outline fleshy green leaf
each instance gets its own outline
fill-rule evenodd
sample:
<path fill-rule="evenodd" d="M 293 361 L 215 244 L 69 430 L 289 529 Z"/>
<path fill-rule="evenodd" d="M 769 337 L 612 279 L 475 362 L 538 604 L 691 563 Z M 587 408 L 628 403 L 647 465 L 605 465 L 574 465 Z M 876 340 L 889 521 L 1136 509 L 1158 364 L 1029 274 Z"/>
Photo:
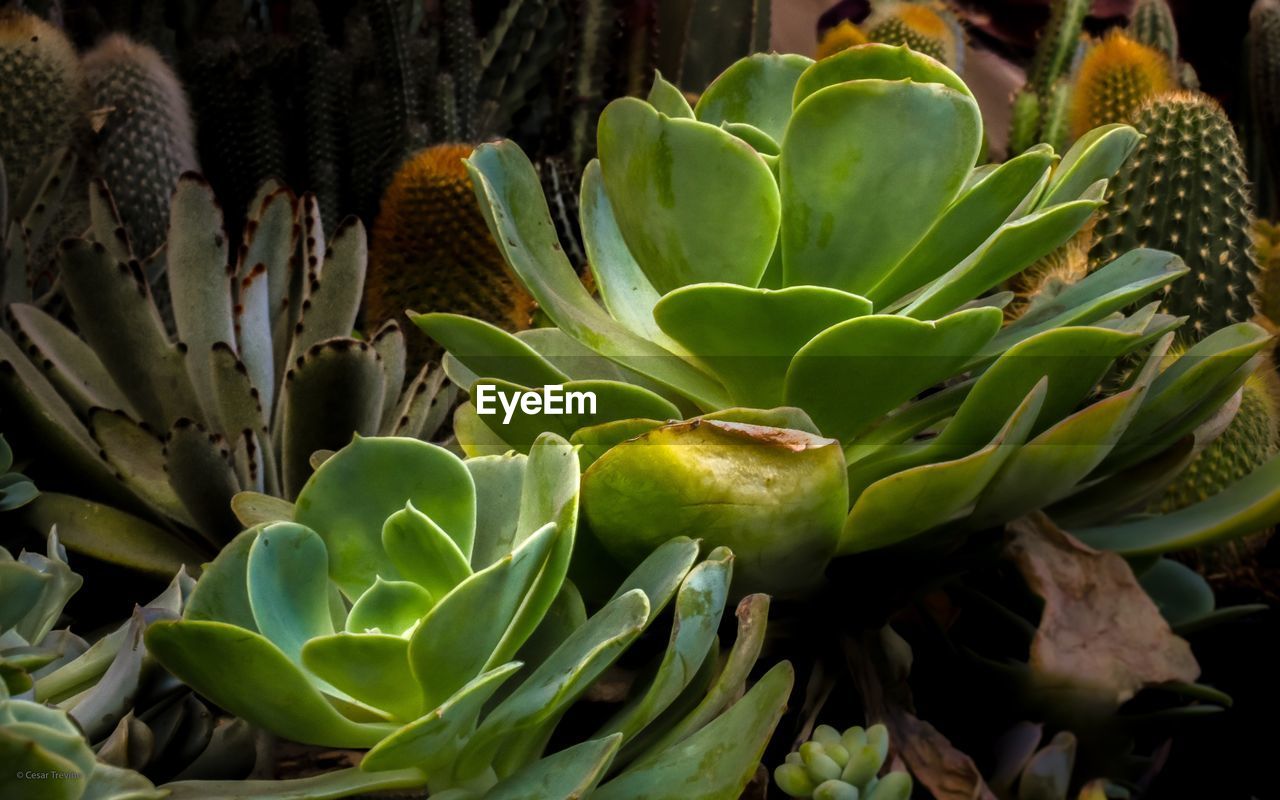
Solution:
<path fill-rule="evenodd" d="M 397 635 L 344 632 L 310 639 L 301 649 L 301 663 L 319 678 L 358 701 L 387 712 L 399 720 L 415 720 L 423 709 L 423 698 L 408 662 L 409 641 Z"/>
<path fill-rule="evenodd" d="M 549 798 L 578 798 L 589 797 L 608 769 L 621 744 L 622 735 L 614 735 L 574 745 L 542 759 L 500 782 L 485 793 L 485 800 L 545 800 Z"/>
<path fill-rule="evenodd" d="M 356 597 L 379 576 L 393 580 L 401 577 L 382 545 L 382 531 L 385 520 L 411 502 L 449 535 L 464 553 L 469 552 L 475 533 L 475 491 L 471 477 L 460 459 L 438 446 L 407 438 L 357 438 L 318 468 L 297 496 L 295 521 L 314 529 L 324 541 L 330 557 L 330 575 L 348 597 Z"/>
<path fill-rule="evenodd" d="M 219 621 L 159 621 L 150 626 L 146 635 L 147 650 L 171 673 L 228 711 L 281 736 L 304 743 L 336 747 L 369 748 L 394 730 L 394 726 L 378 723 L 356 723 L 340 715 L 293 661 L 263 636 Z M 233 658 L 218 657 L 233 652 Z"/>
<path fill-rule="evenodd" d="M 699 97 L 695 111 L 698 119 L 712 124 L 731 123 L 747 123 L 759 129 L 776 141 L 782 141 L 791 114 L 796 83 L 802 73 L 814 63 L 812 59 L 794 54 L 759 53 L 736 61 L 721 73 Z"/>
<path fill-rule="evenodd" d="M 658 112 L 672 118 L 694 118 L 694 112 L 688 101 L 678 87 L 665 80 L 660 72 L 656 72 L 647 100 Z"/>
<path fill-rule="evenodd" d="M 598 120 L 598 149 L 606 193 L 627 246 L 656 289 L 663 293 L 690 284 L 714 279 L 753 287 L 760 281 L 774 249 L 780 216 L 778 191 L 771 171 L 750 146 L 715 126 L 693 120 L 665 118 L 646 102 L 624 97 L 609 104 Z"/>
<path fill-rule="evenodd" d="M 296 663 L 300 663 L 300 649 L 310 638 L 334 633 L 329 607 L 328 557 L 323 540 L 313 531 L 299 524 L 285 522 L 266 525 L 250 545 L 246 566 L 246 582 L 249 600 L 258 631 Z"/>
<path fill-rule="evenodd" d="M 411 581 L 385 581 L 379 577 L 353 604 L 346 622 L 346 630 L 355 634 L 374 630 L 398 636 L 409 630 L 425 616 L 433 605 L 433 596 L 419 584 Z"/>
<path fill-rule="evenodd" d="M 411 314 L 412 322 L 444 347 L 450 354 L 475 375 L 481 377 L 495 377 L 526 385 L 562 384 L 568 377 L 518 338 L 489 323 L 466 316 L 443 313 Z"/>
<path fill-rule="evenodd" d="M 1042 208 L 1076 199 L 1099 180 L 1109 180 L 1126 160 L 1143 137 L 1133 128 L 1122 124 L 1111 124 L 1095 128 L 1078 139 L 1068 151 L 1055 171 L 1051 182 L 1040 204 Z"/>
<path fill-rule="evenodd" d="M 382 543 L 385 551 L 401 575 L 427 593 L 427 604 L 414 620 L 424 615 L 432 603 L 444 596 L 472 573 L 467 557 L 443 529 L 410 503 L 387 518 L 382 531 Z"/>
<path fill-rule="evenodd" d="M 837 324 L 872 313 L 871 303 L 862 297 L 819 286 L 804 286 L 770 290 L 719 283 L 705 283 L 679 289 L 664 296 L 652 311 L 655 319 L 664 332 L 700 358 L 724 384 L 737 404 L 769 409 L 782 403 L 785 377 L 793 357 L 810 339 Z"/>

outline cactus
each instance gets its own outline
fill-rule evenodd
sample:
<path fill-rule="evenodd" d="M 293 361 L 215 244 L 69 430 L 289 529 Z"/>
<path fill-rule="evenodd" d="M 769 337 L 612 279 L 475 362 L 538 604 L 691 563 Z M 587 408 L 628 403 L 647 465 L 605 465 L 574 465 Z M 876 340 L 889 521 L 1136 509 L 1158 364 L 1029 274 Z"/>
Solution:
<path fill-rule="evenodd" d="M 946 64 L 957 72 L 963 72 L 963 61 L 965 42 L 963 30 L 954 14 L 939 2 L 913 2 L 905 1 L 879 4 L 864 24 L 867 38 L 871 41 L 897 45 L 906 45 Z"/>
<path fill-rule="evenodd" d="M 82 71 L 73 46 L 61 32 L 39 18 L 14 8 L 0 9 L 0 77 L 4 87 L 0 94 L 0 159 L 4 164 L 9 185 L 18 188 L 38 166 L 58 149 L 74 145 L 87 110 Z"/>
<path fill-rule="evenodd" d="M 1042 100 L 1035 90 L 1024 86 L 1014 94 L 1012 105 L 1009 139 L 1009 152 L 1014 153 L 1022 153 L 1038 142 L 1042 118 Z"/>
<path fill-rule="evenodd" d="M 1131 38 L 1163 53 L 1172 65 L 1179 60 L 1179 40 L 1174 16 L 1166 0 L 1137 0 L 1130 22 L 1127 29 Z"/>
<path fill-rule="evenodd" d="M 1280 209 L 1280 198 L 1276 195 L 1280 184 L 1280 150 L 1276 149 L 1280 134 L 1280 0 L 1256 0 L 1249 17 L 1250 29 L 1246 40 L 1249 100 L 1244 139 L 1250 151 L 1250 175 L 1255 180 L 1255 200 L 1263 213 L 1273 217 Z"/>
<path fill-rule="evenodd" d="M 1191 269 L 1189 279 L 1173 284 L 1165 293 L 1165 307 L 1170 313 L 1191 318 L 1184 331 L 1196 340 L 1229 324 L 1254 318 L 1253 296 L 1259 270 L 1251 240 L 1252 208 L 1242 154 L 1230 122 L 1214 100 L 1196 93 L 1174 92 L 1151 99 L 1135 116 L 1133 123 L 1146 137 L 1112 184 L 1097 227 L 1099 239 L 1091 254 L 1092 263 L 1101 264 L 1134 247 L 1164 248 L 1181 254 Z"/>
<path fill-rule="evenodd" d="M 184 93 L 174 74 L 156 51 L 120 35 L 110 36 L 84 57 L 83 68 L 94 106 L 105 114 L 96 138 L 97 169 L 110 187 L 135 251 L 146 258 L 162 244 L 167 234 L 169 199 L 181 173 L 198 169 L 192 126 Z"/>
<path fill-rule="evenodd" d="M 1075 76 L 1072 94 L 1071 123 L 1072 137 L 1080 137 L 1096 126 L 1116 122 L 1129 122 L 1139 107 L 1151 97 L 1175 88 L 1176 83 L 1170 67 L 1172 63 L 1162 52 L 1132 39 L 1117 31 L 1113 31 L 1087 51 Z"/>
<path fill-rule="evenodd" d="M 1280 225 L 1263 220 L 1257 220 L 1254 229 L 1254 242 L 1261 269 L 1257 298 L 1261 315 L 1274 326 L 1280 326 Z"/>
<path fill-rule="evenodd" d="M 400 167 L 388 188 L 372 230 L 369 265 L 364 303 L 364 319 L 374 325 L 390 320 L 402 320 L 405 308 L 426 312 L 447 310 L 462 311 L 513 331 L 529 327 L 533 304 L 527 293 L 511 278 L 481 214 L 463 160 L 473 151 L 470 145 L 442 144 L 418 152 Z M 410 340 L 410 363 L 420 365 L 432 354 L 426 337 L 416 336 Z"/>
<path fill-rule="evenodd" d="M 789 797 L 819 800 L 905 800 L 911 795 L 912 781 L 908 772 L 892 771 L 880 777 L 889 749 L 889 732 L 882 723 L 866 729 L 856 725 L 841 733 L 831 726 L 819 725 L 814 731 L 812 738 L 786 757 L 786 762 L 775 770 L 774 775 L 778 787 Z"/>
<path fill-rule="evenodd" d="M 844 50 L 867 42 L 868 38 L 865 32 L 850 20 L 843 20 L 827 30 L 819 41 L 816 53 L 816 59 L 822 59 Z"/>
<path fill-rule="evenodd" d="M 1083 22 L 1091 6 L 1090 0 L 1052 0 L 1049 20 L 1041 33 L 1032 65 L 1028 75 L 1028 86 L 1043 95 L 1068 71 L 1079 46 Z"/>

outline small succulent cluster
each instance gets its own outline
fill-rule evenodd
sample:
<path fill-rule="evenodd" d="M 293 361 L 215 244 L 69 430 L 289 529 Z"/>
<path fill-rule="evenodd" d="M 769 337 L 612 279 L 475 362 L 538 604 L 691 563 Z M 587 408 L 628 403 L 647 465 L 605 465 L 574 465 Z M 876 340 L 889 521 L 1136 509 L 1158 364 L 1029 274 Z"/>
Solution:
<path fill-rule="evenodd" d="M 754 769 L 792 688 L 791 666 L 780 663 L 736 701 L 761 647 L 768 599 L 758 595 L 742 600 L 739 639 L 722 661 L 716 635 L 729 594 L 734 555 L 721 547 L 700 558 L 698 542 L 676 537 L 655 550 L 590 618 L 567 575 L 577 528 L 579 467 L 576 448 L 551 434 L 539 438 L 530 453 L 463 460 L 432 444 L 397 438 L 358 439 L 324 461 L 299 495 L 289 520 L 262 523 L 242 533 L 205 569 L 181 620 L 156 622 L 147 632 L 147 647 L 162 664 L 217 704 L 283 737 L 324 746 L 369 749 L 357 768 L 276 785 L 276 791 L 309 791 L 308 796 L 422 786 L 443 797 L 476 798 L 586 796 L 627 800 L 661 788 L 662 796 L 737 797 Z M 669 643 L 655 669 L 593 736 L 546 756 L 547 742 L 575 701 L 670 605 L 675 609 Z"/>
<path fill-rule="evenodd" d="M 880 775 L 889 751 L 889 733 L 882 723 L 865 729 L 860 726 L 850 727 L 842 733 L 828 725 L 819 725 L 814 731 L 811 739 L 787 756 L 786 762 L 775 770 L 774 777 L 778 786 L 790 797 L 818 800 L 905 800 L 911 795 L 912 781 L 907 772 L 895 771 Z"/>

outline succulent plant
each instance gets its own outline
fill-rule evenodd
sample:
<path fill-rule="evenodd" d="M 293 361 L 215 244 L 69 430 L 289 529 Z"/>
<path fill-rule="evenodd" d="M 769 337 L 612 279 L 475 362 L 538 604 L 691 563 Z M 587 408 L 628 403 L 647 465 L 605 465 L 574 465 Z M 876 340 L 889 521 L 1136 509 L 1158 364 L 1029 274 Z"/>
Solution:
<path fill-rule="evenodd" d="M 1242 138 L 1248 151 L 1250 172 L 1257 204 L 1265 215 L 1273 217 L 1280 212 L 1280 155 L 1275 143 L 1280 132 L 1280 3 L 1275 0 L 1255 0 L 1249 15 L 1249 30 L 1246 40 L 1248 102 L 1242 122 Z"/>
<path fill-rule="evenodd" d="M 181 621 L 156 622 L 147 633 L 147 646 L 160 662 L 206 697 L 283 737 L 325 746 L 370 749 L 357 768 L 275 786 L 329 798 L 381 788 L 427 786 L 435 797 L 466 798 L 581 796 L 596 798 L 736 798 L 754 771 L 792 686 L 791 666 L 779 664 L 733 704 L 759 652 L 768 599 L 757 595 L 743 600 L 739 639 L 722 662 L 715 636 L 728 596 L 734 556 L 722 547 L 699 559 L 699 543 L 677 538 L 657 549 L 590 618 L 574 588 L 565 579 L 575 540 L 579 473 L 576 448 L 552 434 L 535 442 L 530 453 L 463 460 L 436 446 L 409 438 L 361 438 L 326 459 L 299 495 L 290 520 L 260 523 L 241 534 L 203 573 Z M 625 651 L 670 602 L 675 610 L 669 646 L 648 679 L 633 686 L 630 699 L 590 738 L 544 756 L 549 739 L 576 699 Z M 200 784 L 167 786 L 199 793 Z"/>
<path fill-rule="evenodd" d="M 940 0 L 888 0 L 874 4 L 872 13 L 863 24 L 868 41 L 894 45 L 905 45 L 916 51 L 930 56 L 945 64 L 957 73 L 963 72 L 965 44 L 964 30 L 955 15 Z"/>
<path fill-rule="evenodd" d="M 75 146 L 87 111 L 84 81 L 76 50 L 60 30 L 34 15 L 15 7 L 0 8 L 0 74 L 4 75 L 5 90 L 0 96 L 0 157 L 11 185 L 20 186 L 56 149 Z"/>
<path fill-rule="evenodd" d="M 1151 97 L 1173 89 L 1176 85 L 1172 72 L 1172 63 L 1166 55 L 1152 47 L 1130 38 L 1114 30 L 1101 41 L 1088 49 L 1075 73 L 1072 95 L 1072 136 L 1078 138 L 1097 126 L 1117 122 L 1131 123 L 1138 109 Z"/>
<path fill-rule="evenodd" d="M 1164 306 L 1171 313 L 1189 318 L 1186 334 L 1197 339 L 1232 323 L 1250 320 L 1255 316 L 1254 298 L 1259 270 L 1252 242 L 1253 210 L 1243 155 L 1229 119 L 1214 100 L 1198 93 L 1176 92 L 1153 97 L 1137 113 L 1132 122 L 1146 137 L 1111 185 L 1096 228 L 1099 238 L 1091 257 L 1100 265 L 1135 247 L 1166 248 L 1182 254 L 1191 270 L 1190 278 L 1173 284 L 1166 291 Z"/>
<path fill-rule="evenodd" d="M 365 320 L 371 324 L 401 319 L 406 307 L 465 313 L 508 330 L 520 330 L 530 326 L 534 303 L 525 290 L 509 273 L 479 210 L 463 160 L 474 150 L 470 145 L 446 144 L 430 147 L 413 155 L 400 166 L 387 189 L 371 233 L 369 263 L 363 307 Z M 410 362 L 419 366 L 428 359 L 428 340 L 415 336 L 409 343 Z"/>
<path fill-rule="evenodd" d="M 77 159 L 69 149 L 59 149 L 44 160 L 22 185 L 13 183 L 0 159 L 0 304 L 7 305 L 14 302 L 34 302 L 43 306 L 51 304 L 54 277 L 46 267 L 46 257 L 51 248 L 51 242 L 62 230 L 66 217 L 62 212 L 62 204 L 69 188 L 75 181 Z"/>
<path fill-rule="evenodd" d="M 95 137 L 96 171 L 110 186 L 133 249 L 141 257 L 150 256 L 166 239 L 169 219 L 169 202 L 180 175 L 198 169 L 193 129 L 183 89 L 159 53 L 124 36 L 116 35 L 106 38 L 83 58 L 83 69 L 94 108 L 104 115 Z"/>
<path fill-rule="evenodd" d="M 1173 13 L 1166 0 L 1137 0 L 1127 28 L 1128 35 L 1133 39 L 1163 53 L 1171 64 L 1177 64 L 1180 54 L 1178 33 Z"/>
<path fill-rule="evenodd" d="M 737 63 L 703 93 L 694 111 L 671 85 L 657 80 L 649 100 L 615 100 L 599 121 L 599 160 L 587 167 L 581 198 L 582 229 L 601 305 L 582 288 L 555 239 L 531 164 L 510 142 L 481 146 L 468 162 L 484 211 L 509 264 L 556 327 L 509 334 L 476 320 L 449 314 L 418 315 L 416 324 L 447 348 L 445 371 L 474 397 L 455 414 L 455 431 L 464 449 L 524 449 L 548 428 L 591 449 L 584 501 L 587 519 L 624 519 L 626 508 L 666 508 L 684 489 L 666 485 L 672 468 L 666 455 L 628 455 L 631 482 L 596 478 L 616 459 L 597 454 L 671 420 L 705 416 L 777 429 L 762 436 L 772 446 L 809 434 L 836 440 L 845 451 L 848 508 L 835 553 L 849 554 L 908 542 L 926 533 L 998 525 L 1051 503 L 1101 509 L 1087 524 L 1116 519 L 1103 485 L 1134 490 L 1128 471 L 1172 451 L 1237 392 L 1268 341 L 1265 332 L 1248 322 L 1227 328 L 1193 347 L 1173 371 L 1159 369 L 1179 320 L 1157 313 L 1155 302 L 1124 317 L 1115 314 L 1186 272 L 1176 255 L 1133 250 L 1003 326 L 1001 308 L 1011 297 L 992 289 L 1070 239 L 1102 202 L 1107 180 L 1138 142 L 1134 129 L 1116 124 L 1089 133 L 1060 161 L 1042 145 L 1002 165 L 973 168 L 982 137 L 977 108 L 963 83 L 940 63 L 904 48 L 865 44 L 815 63 L 797 56 L 756 56 Z M 476 392 L 511 394 L 552 385 L 596 394 L 598 408 L 570 415 L 478 414 Z M 1092 390 L 1117 359 L 1145 352 L 1139 376 L 1115 395 L 1097 398 Z M 754 447 L 729 448 L 718 465 L 722 474 L 752 481 L 773 473 L 753 466 Z M 822 550 L 827 528 L 775 529 L 773 537 Z M 758 493 L 744 488 L 734 496 L 787 504 L 790 496 L 761 479 Z M 687 480 L 706 473 L 698 448 L 673 447 L 660 453 L 688 454 Z M 1221 513 L 1244 499 L 1263 484 L 1252 481 L 1214 504 Z M 697 521 L 693 508 L 663 514 L 669 521 Z M 1274 516 L 1279 495 L 1267 488 L 1260 505 Z M 651 436 L 709 435 L 675 427 Z M 693 524 L 664 534 L 705 535 Z M 1192 513 L 1169 530 L 1195 527 Z M 624 536 L 649 537 L 638 522 Z M 895 192 L 865 199 L 891 183 Z M 614 541 L 614 554 L 635 549 Z M 1279 461 L 1254 475 L 1274 474 Z M 740 559 L 756 564 L 744 545 Z"/>
<path fill-rule="evenodd" d="M 177 333 L 168 331 L 153 303 L 144 267 L 129 250 L 111 196 L 102 183 L 91 186 L 92 240 L 70 240 L 61 247 L 62 284 L 78 334 L 34 305 L 14 304 L 8 310 L 15 337 L 0 336 L 0 389 L 39 457 L 58 466 L 47 492 L 22 512 L 39 531 L 57 523 L 68 548 L 167 577 L 183 564 L 198 565 L 240 530 L 229 501 L 241 489 L 292 499 L 312 472 L 311 454 L 344 446 L 353 433 L 431 436 L 447 412 L 448 392 L 439 395 L 443 374 L 423 369 L 403 390 L 405 347 L 399 326 L 390 322 L 365 340 L 352 337 L 366 265 L 365 234 L 359 222 L 351 219 L 326 238 L 314 199 L 269 186 L 260 193 L 239 248 L 229 248 L 220 210 L 207 183 L 190 174 L 180 181 L 173 200 L 162 271 L 173 305 Z"/>
<path fill-rule="evenodd" d="M 1280 326 L 1280 227 L 1269 221 L 1258 219 L 1254 223 L 1253 238 L 1261 272 L 1257 295 L 1260 314 L 1274 326 Z"/>
<path fill-rule="evenodd" d="M 1028 87 L 1042 95 L 1048 92 L 1070 69 L 1080 47 L 1083 24 L 1092 4 L 1086 0 L 1050 0 L 1050 16 L 1039 37 L 1033 62 L 1028 73 Z"/>
<path fill-rule="evenodd" d="M 828 725 L 818 725 L 811 738 L 786 757 L 786 762 L 775 770 L 774 777 L 778 786 L 790 797 L 820 800 L 905 800 L 911 795 L 912 781 L 907 772 L 893 771 L 880 775 L 889 751 L 889 732 L 882 723 L 865 729 L 860 726 L 849 727 L 843 733 Z"/>
<path fill-rule="evenodd" d="M 1067 145 L 1066 121 L 1070 104 L 1070 84 L 1067 75 L 1081 45 L 1082 27 L 1091 5 L 1087 0 L 1051 0 L 1050 16 L 1039 37 L 1033 62 L 1028 72 L 1026 84 L 1014 94 L 1010 139 L 1010 156 L 1016 156 L 1038 142 L 1047 143 L 1059 150 Z"/>
<path fill-rule="evenodd" d="M 64 711 L 26 700 L 3 696 L 0 683 L 0 760 L 5 766 L 0 782 L 0 793 L 8 797 L 54 797 L 75 800 L 90 798 L 97 800 L 161 800 L 167 793 L 155 789 L 152 783 L 134 771 L 112 766 L 99 761 L 75 724 Z M 48 790 L 49 784 L 56 784 L 56 789 Z"/>
<path fill-rule="evenodd" d="M 38 492 L 34 484 L 26 476 L 19 472 L 10 471 L 13 466 L 13 456 L 12 451 L 4 437 L 0 434 L 0 511 L 8 511 L 16 509 L 30 502 L 37 496 Z"/>
<path fill-rule="evenodd" d="M 50 531 L 46 556 L 24 551 L 16 558 L 0 547 L 0 596 L 4 610 L 0 623 L 0 695 L 54 705 L 76 724 L 75 735 L 94 747 L 100 762 L 146 773 L 154 779 L 178 775 L 237 778 L 246 775 L 256 759 L 254 735 L 245 722 L 218 719 L 184 687 L 157 666 L 142 647 L 143 631 L 157 619 L 178 617 L 195 582 L 181 572 L 160 595 L 145 606 L 135 610 L 131 618 L 91 643 L 66 629 L 54 630 L 67 603 L 84 582 L 70 567 L 55 531 Z"/>
<path fill-rule="evenodd" d="M 1056 733 L 1046 744 L 1043 740 L 1043 725 L 1024 721 L 1015 726 L 997 741 L 997 762 L 989 783 L 990 788 L 1001 800 L 1068 800 L 1070 788 L 1076 763 L 1077 737 L 1071 731 L 1063 730 Z M 1100 800 L 1129 797 L 1128 791 L 1100 779 L 1088 782 L 1076 796 L 1077 800 Z"/>

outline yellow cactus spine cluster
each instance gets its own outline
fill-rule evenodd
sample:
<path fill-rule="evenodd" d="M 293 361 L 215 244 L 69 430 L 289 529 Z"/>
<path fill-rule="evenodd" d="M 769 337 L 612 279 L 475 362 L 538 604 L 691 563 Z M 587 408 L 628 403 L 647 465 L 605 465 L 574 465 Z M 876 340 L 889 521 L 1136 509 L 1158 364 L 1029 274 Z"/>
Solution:
<path fill-rule="evenodd" d="M 1161 51 L 1132 39 L 1118 31 L 1113 31 L 1087 51 L 1081 62 L 1076 76 L 1072 100 L 1071 121 L 1072 136 L 1077 138 L 1095 127 L 1113 122 L 1128 122 L 1145 101 L 1154 96 L 1175 89 L 1177 85 L 1169 58 Z"/>

